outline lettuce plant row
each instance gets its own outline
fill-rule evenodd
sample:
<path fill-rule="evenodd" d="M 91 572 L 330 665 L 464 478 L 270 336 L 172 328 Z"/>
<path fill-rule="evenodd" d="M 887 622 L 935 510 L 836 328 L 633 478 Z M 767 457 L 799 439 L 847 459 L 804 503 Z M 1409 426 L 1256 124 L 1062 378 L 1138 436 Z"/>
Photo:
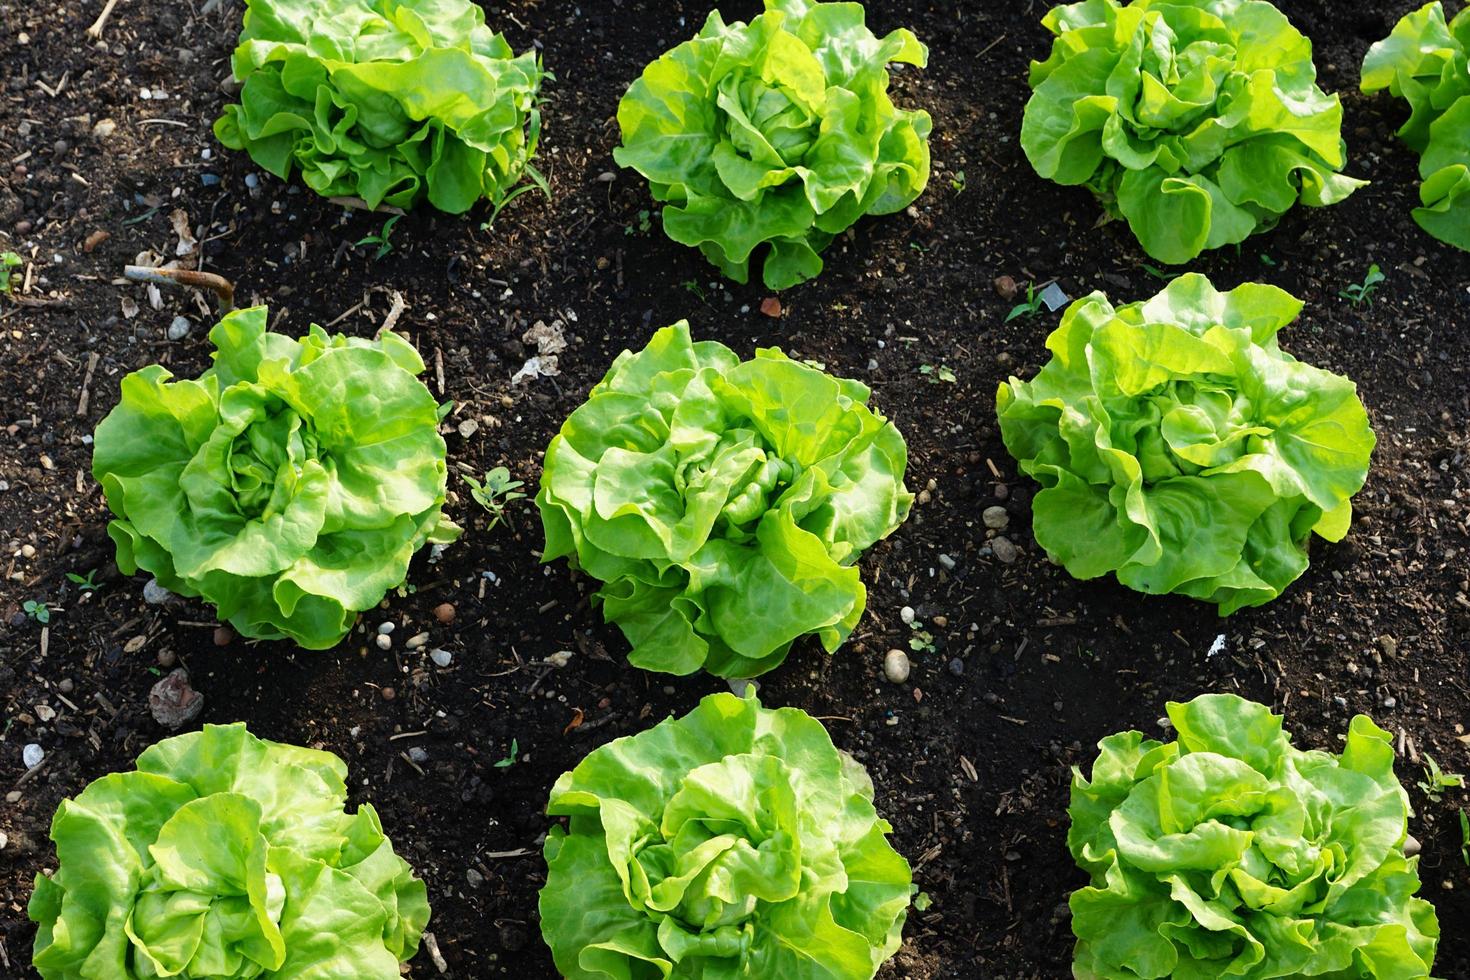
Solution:
<path fill-rule="evenodd" d="M 437 427 L 444 411 L 417 376 L 425 366 L 411 344 L 390 331 L 371 341 L 328 334 L 317 325 L 298 340 L 268 331 L 264 306 L 229 313 L 211 330 L 215 364 L 196 379 L 176 379 L 161 365 L 150 366 L 123 379 L 120 403 L 96 429 L 93 468 L 115 519 L 108 526 L 123 573 L 146 570 L 167 590 L 213 603 L 219 616 L 247 638 L 290 638 L 309 650 L 331 648 L 347 634 L 359 614 L 405 580 L 411 556 L 427 541 L 451 542 L 460 530 L 442 514 L 447 482 L 446 447 Z"/>
<path fill-rule="evenodd" d="M 307 185 L 321 195 L 357 197 L 373 208 L 383 204 L 406 208 L 425 200 L 442 211 L 461 214 L 485 197 L 498 206 L 506 201 L 531 165 L 540 136 L 539 93 L 545 74 L 534 51 L 516 57 L 506 39 L 485 26 L 483 9 L 468 0 L 247 0 L 244 28 L 231 65 L 241 86 L 240 103 L 229 105 L 215 125 L 216 136 L 227 147 L 246 150 L 257 164 L 283 179 L 298 169 Z"/>
<path fill-rule="evenodd" d="M 1353 718 L 1340 753 L 1298 750 L 1270 709 L 1232 695 L 1207 695 L 1166 708 L 1177 740 L 1161 743 L 1133 730 L 1103 739 L 1090 778 L 1073 771 L 1068 846 L 1092 883 L 1071 895 L 1076 980 L 1105 980 L 1324 977 L 1428 980 L 1440 930 L 1432 905 L 1414 895 L 1419 890 L 1418 858 L 1405 855 L 1409 800 L 1394 774 L 1392 737 L 1364 715 Z"/>
<path fill-rule="evenodd" d="M 632 645 L 631 664 L 676 675 L 704 671 L 726 677 L 754 677 L 781 664 L 795 639 L 813 633 L 831 653 L 852 633 L 865 607 L 866 592 L 855 564 L 863 552 L 903 523 L 914 499 L 903 483 L 908 448 L 896 427 L 868 407 L 870 390 L 859 382 L 836 378 L 770 348 L 743 362 L 722 343 L 692 341 L 687 322 L 659 330 L 640 353 L 623 352 L 549 445 L 537 500 L 546 537 L 543 561 L 564 557 L 603 584 L 597 596 L 608 621 L 617 623 Z"/>
<path fill-rule="evenodd" d="M 1203 275 L 1180 276 L 1149 301 L 1115 308 L 1100 291 L 1070 305 L 1046 343 L 1052 358 L 1033 380 L 1001 383 L 996 406 L 1004 442 L 1023 470 L 1043 485 L 1033 503 L 1033 527 L 1038 542 L 1073 575 L 1084 580 L 1111 573 L 1125 586 L 1150 594 L 1178 593 L 1218 604 L 1221 615 L 1272 600 L 1307 569 L 1310 536 L 1339 541 L 1352 525 L 1351 497 L 1364 485 L 1376 439 L 1352 381 L 1300 362 L 1279 348 L 1276 333 L 1296 319 L 1303 303 L 1276 287 L 1250 283 L 1221 294 Z"/>
<path fill-rule="evenodd" d="M 1087 0 L 1053 8 L 1042 21 L 1056 37 L 1049 58 L 1031 65 L 1032 96 L 1025 109 L 1020 143 L 1037 173 L 1056 182 L 1090 188 L 1111 215 L 1125 219 L 1146 253 L 1160 261 L 1178 264 L 1270 228 L 1297 203 L 1318 207 L 1339 202 L 1364 183 L 1339 173 L 1346 163 L 1340 101 L 1317 87 L 1311 44 L 1272 3 L 1255 0 Z"/>
<path fill-rule="evenodd" d="M 413 958 L 430 913 L 425 885 L 393 850 L 371 805 L 345 811 L 347 766 L 332 753 L 257 739 L 241 724 L 214 726 L 159 742 L 139 756 L 135 771 L 104 776 L 58 807 L 51 828 L 59 865 L 53 876 L 38 875 L 27 913 L 38 925 L 32 964 L 45 980 L 151 980 L 155 978 L 352 978 L 356 980 L 397 980 L 401 963 Z"/>
<path fill-rule="evenodd" d="M 1420 154 L 1421 206 L 1412 212 L 1417 223 L 1436 238 L 1461 249 L 1470 250 L 1470 72 L 1467 68 L 1467 54 L 1470 50 L 1470 8 L 1463 9 L 1447 24 L 1442 5 L 1437 0 L 1401 18 L 1387 38 L 1371 46 L 1363 64 L 1361 87 L 1367 93 L 1386 89 L 1409 103 L 1411 114 L 1397 133 L 1406 144 Z"/>

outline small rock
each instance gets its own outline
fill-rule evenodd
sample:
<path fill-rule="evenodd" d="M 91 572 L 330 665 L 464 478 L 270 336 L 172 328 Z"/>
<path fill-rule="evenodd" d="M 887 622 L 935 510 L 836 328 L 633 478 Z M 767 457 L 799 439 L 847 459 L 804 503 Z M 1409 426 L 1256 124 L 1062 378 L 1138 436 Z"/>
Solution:
<path fill-rule="evenodd" d="M 569 663 L 573 656 L 572 651 L 562 650 L 549 655 L 546 659 L 547 663 L 558 668 L 563 668 Z"/>
<path fill-rule="evenodd" d="M 1398 653 L 1398 642 L 1396 638 L 1389 634 L 1385 634 L 1377 637 L 1377 642 L 1382 653 L 1389 658 L 1396 658 Z"/>
<path fill-rule="evenodd" d="M 1009 516 L 1005 508 L 998 506 L 989 506 L 982 512 L 982 520 L 986 527 L 995 530 L 1003 530 L 1009 526 Z"/>
<path fill-rule="evenodd" d="M 484 884 L 484 878 L 482 874 L 473 868 L 466 869 L 466 880 L 468 885 L 473 889 L 478 889 Z"/>
<path fill-rule="evenodd" d="M 1009 275 L 1002 275 L 994 278 L 994 287 L 1001 298 L 1007 301 L 1013 301 L 1020 294 L 1020 288 L 1014 278 Z"/>
<path fill-rule="evenodd" d="M 21 547 L 20 552 L 21 556 L 27 559 L 34 558 L 36 554 L 36 549 L 31 544 L 26 544 Z"/>
<path fill-rule="evenodd" d="M 956 560 L 947 554 L 942 553 L 937 556 L 938 563 L 945 569 L 952 572 L 956 567 Z"/>
<path fill-rule="evenodd" d="M 160 605 L 168 601 L 174 595 L 159 584 L 156 578 L 150 578 L 144 585 L 142 590 L 144 601 L 151 605 Z"/>
<path fill-rule="evenodd" d="M 915 610 L 910 606 L 903 606 L 900 612 L 901 621 L 906 625 L 911 625 L 915 622 L 916 616 Z"/>
<path fill-rule="evenodd" d="M 151 688 L 149 695 L 149 709 L 156 722 L 167 729 L 175 730 L 197 718 L 202 711 L 205 697 L 190 686 L 187 670 L 176 668 Z"/>
<path fill-rule="evenodd" d="M 406 649 L 411 650 L 416 650 L 426 646 L 430 638 L 430 634 L 426 632 L 421 632 L 409 638 L 405 644 Z"/>
<path fill-rule="evenodd" d="M 0 832 L 0 850 L 3 850 L 8 844 L 8 835 L 1 831 Z"/>
<path fill-rule="evenodd" d="M 1406 857 L 1412 857 L 1422 852 L 1422 844 L 1413 835 L 1407 835 L 1404 842 L 1403 848 L 1403 852 Z"/>
<path fill-rule="evenodd" d="M 380 633 L 375 638 L 376 646 L 381 650 L 387 651 L 391 649 L 392 645 L 392 639 L 390 635 Z"/>
<path fill-rule="evenodd" d="M 58 690 L 63 694 L 70 694 L 74 691 L 75 687 L 74 681 L 70 678 L 63 678 L 58 684 Z"/>
<path fill-rule="evenodd" d="M 429 656 L 432 662 L 437 666 L 441 668 L 445 668 L 449 667 L 452 661 L 453 657 L 451 653 L 443 649 L 435 649 L 430 652 Z"/>
<path fill-rule="evenodd" d="M 48 723 L 56 717 L 56 712 L 48 705 L 43 703 L 34 705 L 35 716 L 43 723 Z"/>
<path fill-rule="evenodd" d="M 771 318 L 781 318 L 783 311 L 782 305 L 778 297 L 768 297 L 760 303 L 760 312 L 764 315 Z"/>
<path fill-rule="evenodd" d="M 446 602 L 436 606 L 433 610 L 433 614 L 438 622 L 443 625 L 448 625 L 454 622 L 456 614 L 455 606 L 450 603 Z"/>
<path fill-rule="evenodd" d="M 257 174 L 253 173 L 250 173 L 245 176 L 244 181 L 245 184 L 248 189 L 254 189 L 259 186 L 259 178 Z"/>
<path fill-rule="evenodd" d="M 895 648 L 888 651 L 884 660 L 884 672 L 887 679 L 894 684 L 902 684 L 909 678 L 911 667 L 909 657 L 903 650 Z"/>
<path fill-rule="evenodd" d="M 428 752 L 424 749 L 418 746 L 413 746 L 408 751 L 409 758 L 414 762 L 421 765 L 427 762 L 429 758 Z"/>
<path fill-rule="evenodd" d="M 460 436 L 467 439 L 473 436 L 479 429 L 479 424 L 477 420 L 473 419 L 467 419 L 458 424 L 458 431 Z"/>
<path fill-rule="evenodd" d="M 217 626 L 213 632 L 213 643 L 218 647 L 224 647 L 229 645 L 234 639 L 234 633 L 229 627 L 223 626 Z"/>
<path fill-rule="evenodd" d="M 177 666 L 177 655 L 172 649 L 162 649 L 157 655 L 157 662 L 160 667 L 167 670 Z"/>
<path fill-rule="evenodd" d="M 964 661 L 957 657 L 950 660 L 948 667 L 951 673 L 955 676 L 962 676 L 964 672 Z"/>
<path fill-rule="evenodd" d="M 396 692 L 394 688 L 390 686 L 386 686 L 380 689 L 380 697 L 385 701 L 390 701 L 394 700 L 396 696 Z"/>
<path fill-rule="evenodd" d="M 1003 536 L 998 536 L 990 542 L 992 550 L 997 559 L 1006 564 L 1014 563 L 1017 559 L 1019 553 L 1017 548 L 1010 540 Z"/>
<path fill-rule="evenodd" d="M 27 770 L 32 769 L 41 764 L 45 756 L 44 750 L 37 743 L 29 743 L 23 746 L 22 757 L 23 762 Z"/>
<path fill-rule="evenodd" d="M 185 317 L 181 316 L 176 316 L 170 325 L 167 330 L 167 338 L 171 341 L 178 341 L 187 337 L 191 330 L 192 326 L 191 322 Z"/>
<path fill-rule="evenodd" d="M 377 629 L 377 633 L 380 635 L 387 635 L 392 633 L 395 628 L 395 624 L 390 621 L 385 621 L 380 624 Z"/>
<path fill-rule="evenodd" d="M 102 138 L 106 138 L 112 135 L 117 129 L 117 124 L 112 118 L 105 118 L 100 120 L 93 125 L 92 132 L 95 137 Z"/>

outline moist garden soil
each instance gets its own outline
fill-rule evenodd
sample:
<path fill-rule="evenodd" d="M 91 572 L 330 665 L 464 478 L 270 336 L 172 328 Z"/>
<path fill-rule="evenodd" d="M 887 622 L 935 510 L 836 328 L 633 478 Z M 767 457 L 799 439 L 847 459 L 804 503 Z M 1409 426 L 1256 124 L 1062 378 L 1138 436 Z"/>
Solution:
<path fill-rule="evenodd" d="M 1423 894 L 1437 905 L 1444 934 L 1437 975 L 1470 978 L 1470 879 L 1461 852 L 1462 789 L 1432 799 L 1416 786 L 1430 755 L 1447 771 L 1470 772 L 1470 257 L 1432 241 L 1412 223 L 1416 160 L 1393 138 L 1401 107 L 1355 92 L 1362 54 L 1417 2 L 1280 2 L 1313 41 L 1324 88 L 1343 94 L 1352 173 L 1375 183 L 1331 210 L 1294 210 L 1275 231 L 1194 263 L 1223 288 L 1251 279 L 1278 283 L 1308 302 L 1282 342 L 1295 356 L 1357 379 L 1380 440 L 1352 534 L 1340 545 L 1313 544 L 1311 569 L 1274 604 L 1220 620 L 1211 606 L 1072 579 L 1037 547 L 1029 529 L 1032 491 L 1001 444 L 993 416 L 996 383 L 1038 369 L 1057 312 L 1012 319 L 996 277 L 1141 300 L 1162 287 L 1123 225 L 1100 225 L 1090 196 L 1037 179 L 1017 146 L 1029 58 L 1045 55 L 1040 2 L 870 2 L 874 28 L 912 27 L 932 48 L 929 70 L 896 72 L 897 100 L 933 113 L 935 177 L 908 213 L 865 222 L 829 250 L 821 279 L 781 295 L 778 318 L 761 312 L 767 291 L 721 281 L 696 253 L 665 240 L 642 181 L 612 164 L 617 99 L 646 63 L 699 28 L 708 8 L 674 0 L 528 0 L 486 8 L 519 49 L 536 44 L 553 70 L 540 165 L 554 194 L 523 196 L 494 223 L 416 212 L 396 224 L 387 255 L 358 241 L 383 229 L 384 216 L 338 207 L 272 177 L 212 140 L 242 7 L 234 0 L 121 0 L 97 43 L 85 34 L 101 3 L 0 3 L 0 245 L 26 257 L 14 300 L 0 299 L 0 680 L 5 720 L 0 742 L 0 976 L 32 976 L 26 905 L 35 873 L 55 865 L 47 825 L 58 803 L 168 734 L 148 711 L 147 692 L 173 662 L 187 666 L 209 722 L 246 721 L 257 735 L 335 750 L 350 763 L 353 799 L 377 806 L 394 843 L 428 882 L 437 947 L 451 977 L 555 977 L 537 919 L 545 798 L 555 778 L 596 746 L 686 711 L 724 681 L 660 676 L 627 667 L 625 642 L 588 601 L 594 585 L 559 563 L 540 566 L 540 525 L 529 499 L 515 502 L 493 530 L 458 479 L 502 464 L 534 489 L 545 445 L 617 353 L 681 317 L 744 355 L 770 344 L 867 383 L 910 442 L 913 518 L 862 560 L 870 607 L 853 639 L 833 657 L 806 641 L 760 687 L 764 702 L 811 711 L 874 775 L 879 804 L 931 905 L 914 913 L 885 978 L 1064 978 L 1070 969 L 1067 893 L 1084 882 L 1065 851 L 1069 766 L 1090 764 L 1098 738 L 1133 727 L 1159 737 L 1165 702 L 1225 690 L 1274 704 L 1302 746 L 1336 749 L 1353 713 L 1366 712 L 1395 734 L 1423 848 Z M 408 581 L 331 653 L 217 636 L 210 609 L 196 601 L 143 602 L 143 579 L 117 575 L 88 436 L 117 399 L 121 376 L 156 361 L 187 377 L 209 365 L 205 297 L 166 289 L 156 309 L 145 289 L 117 277 L 142 252 L 174 257 L 180 211 L 208 269 L 232 279 L 244 301 L 268 302 L 276 328 L 303 332 L 311 321 L 370 336 L 401 294 L 399 326 L 426 356 L 429 386 L 457 406 L 445 424 L 455 491 L 449 513 L 469 530 L 436 561 L 420 556 Z M 538 321 L 565 331 L 558 376 L 510 382 L 534 350 L 522 337 Z M 1369 303 L 1355 306 L 1338 295 L 1376 263 L 1387 277 Z M 881 667 L 890 647 L 910 651 L 913 675 L 896 686 Z M 993 505 L 1006 509 L 1008 549 L 980 519 Z M 441 973 L 426 950 L 408 968 L 415 978 Z M 49 626 L 26 618 L 26 599 L 50 604 Z M 371 641 L 382 622 L 396 624 L 390 652 Z M 27 742 L 46 752 L 32 772 L 21 761 Z M 193 326 L 181 340 L 165 334 L 180 315 Z M 748 19 L 757 5 L 730 2 L 725 14 Z M 94 592 L 67 579 L 96 570 Z"/>

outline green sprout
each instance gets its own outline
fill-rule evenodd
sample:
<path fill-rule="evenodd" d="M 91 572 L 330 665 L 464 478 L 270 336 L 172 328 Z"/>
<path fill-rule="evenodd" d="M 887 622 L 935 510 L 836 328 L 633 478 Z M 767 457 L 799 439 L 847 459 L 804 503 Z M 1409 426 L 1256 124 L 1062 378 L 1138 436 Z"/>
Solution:
<path fill-rule="evenodd" d="M 20 255 L 12 251 L 6 251 L 0 254 L 0 292 L 10 295 L 14 289 L 11 280 L 12 274 L 11 270 L 24 264 Z"/>
<path fill-rule="evenodd" d="M 920 374 L 924 376 L 931 384 L 946 383 L 955 383 L 957 379 L 953 371 L 947 366 L 942 364 L 936 367 L 930 364 L 922 364 L 919 369 Z"/>
<path fill-rule="evenodd" d="M 963 193 L 966 188 L 966 175 L 964 171 L 960 170 L 953 174 L 950 180 L 950 185 L 957 195 Z"/>
<path fill-rule="evenodd" d="M 49 623 L 50 617 L 50 609 L 44 602 L 33 600 L 26 600 L 22 607 L 27 616 L 34 621 L 43 625 Z"/>
<path fill-rule="evenodd" d="M 1171 274 L 1159 267 L 1148 263 L 1141 263 L 1140 266 L 1144 272 L 1156 279 L 1167 282 L 1174 278 Z"/>
<path fill-rule="evenodd" d="M 1371 264 L 1361 284 L 1353 284 L 1338 292 L 1339 296 L 1350 301 L 1354 307 L 1364 304 L 1371 305 L 1373 296 L 1378 286 L 1386 278 L 1377 264 Z"/>
<path fill-rule="evenodd" d="M 95 577 L 98 573 L 98 569 L 92 569 L 84 576 L 71 572 L 66 573 L 66 578 L 70 581 L 78 586 L 83 592 L 91 592 L 100 589 L 100 584 L 95 581 Z"/>
<path fill-rule="evenodd" d="M 637 233 L 646 233 L 651 229 L 652 223 L 651 221 L 652 217 L 650 210 L 644 209 L 638 212 L 636 222 L 625 227 L 625 234 L 631 236 Z"/>
<path fill-rule="evenodd" d="M 683 281 L 680 285 L 683 289 L 697 297 L 702 302 L 707 302 L 707 296 L 697 280 L 693 279 Z"/>
<path fill-rule="evenodd" d="M 470 486 L 473 499 L 483 507 L 492 517 L 488 530 L 492 530 L 501 523 L 505 516 L 505 506 L 516 500 L 524 498 L 525 494 L 517 491 L 524 485 L 523 481 L 513 480 L 508 469 L 502 466 L 491 469 L 485 475 L 483 483 L 468 475 L 463 476 L 464 482 Z"/>
<path fill-rule="evenodd" d="M 918 653 L 936 653 L 935 637 L 925 627 L 923 622 L 916 620 L 909 624 L 912 632 L 909 641 L 910 649 Z"/>
<path fill-rule="evenodd" d="M 1042 296 L 1036 288 L 1034 282 L 1029 282 L 1026 288 L 1026 297 L 1025 301 L 1014 306 L 1005 318 L 1005 322 L 1009 322 L 1021 316 L 1031 316 L 1037 314 L 1043 304 Z"/>
<path fill-rule="evenodd" d="M 1457 773 L 1445 773 L 1435 759 L 1426 752 L 1424 758 L 1424 766 L 1425 778 L 1416 784 L 1429 800 L 1435 803 L 1441 802 L 1445 790 L 1464 786 L 1464 775 Z"/>
<path fill-rule="evenodd" d="M 380 260 L 393 251 L 391 236 L 397 222 L 401 219 L 402 215 L 393 215 L 386 220 L 380 232 L 365 236 L 354 244 L 358 247 L 365 245 L 378 245 L 373 257 L 374 261 Z"/>
<path fill-rule="evenodd" d="M 516 764 L 519 750 L 518 747 L 518 740 L 513 738 L 509 751 L 506 757 L 494 763 L 494 768 L 508 768 Z"/>

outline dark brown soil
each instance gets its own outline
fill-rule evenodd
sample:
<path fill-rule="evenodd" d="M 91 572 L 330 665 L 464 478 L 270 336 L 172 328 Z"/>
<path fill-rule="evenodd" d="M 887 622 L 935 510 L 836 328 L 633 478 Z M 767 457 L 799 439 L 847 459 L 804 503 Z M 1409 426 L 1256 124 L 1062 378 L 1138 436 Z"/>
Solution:
<path fill-rule="evenodd" d="M 1309 302 L 1284 344 L 1297 356 L 1357 379 L 1381 439 L 1354 532 L 1341 546 L 1314 546 L 1312 569 L 1275 604 L 1221 621 L 1207 605 L 1140 596 L 1108 582 L 1078 583 L 1046 560 L 1028 533 L 1031 484 L 1018 476 L 993 424 L 996 382 L 1038 368 L 1055 313 L 1001 323 L 1010 306 L 991 285 L 1000 274 L 1137 300 L 1159 289 L 1123 226 L 1093 227 L 1099 210 L 1087 195 L 1038 180 L 1016 146 L 1028 58 L 1044 53 L 1043 3 L 918 0 L 869 3 L 875 27 L 912 26 L 933 49 L 930 69 L 900 75 L 901 100 L 934 113 L 936 177 L 910 213 L 864 224 L 829 252 L 824 276 L 783 296 L 780 320 L 760 315 L 763 290 L 723 284 L 699 256 L 642 227 L 650 203 L 642 183 L 612 165 L 617 98 L 645 63 L 698 28 L 706 6 L 677 0 L 524 0 L 487 8 L 519 48 L 535 42 L 556 74 L 541 161 L 555 200 L 524 197 L 488 232 L 472 221 L 419 212 L 400 222 L 385 259 L 353 244 L 383 224 L 275 180 L 211 139 L 240 4 L 122 1 L 98 46 L 83 35 L 102 4 L 0 5 L 0 244 L 34 263 L 18 301 L 0 301 L 0 545 L 0 691 L 5 701 L 0 777 L 11 803 L 0 811 L 0 974 L 27 977 L 32 929 L 23 914 L 34 874 L 54 861 L 46 830 L 56 804 L 164 735 L 145 705 L 161 662 L 177 656 L 207 699 L 203 721 L 246 720 L 258 735 L 334 749 L 351 763 L 355 797 L 377 805 L 395 843 L 429 883 L 437 941 L 453 977 L 554 977 L 535 913 L 545 796 L 556 776 L 597 745 L 687 709 L 722 681 L 666 678 L 626 667 L 624 640 L 588 606 L 589 583 L 538 562 L 540 524 L 527 500 L 493 533 L 463 492 L 450 511 L 471 530 L 436 563 L 416 562 L 411 595 L 393 596 L 338 651 L 312 655 L 278 644 L 214 646 L 210 610 L 195 601 L 145 606 L 139 580 L 117 577 L 86 437 L 116 401 L 120 376 L 157 360 L 188 376 L 207 365 L 206 316 L 188 293 L 165 293 L 161 310 L 114 278 L 139 252 L 172 250 L 171 210 L 185 211 L 213 269 L 270 306 L 282 330 L 341 319 L 337 329 L 371 334 L 397 289 L 409 303 L 400 324 L 431 363 L 429 383 L 458 406 L 446 425 L 453 467 L 474 474 L 502 464 L 534 486 L 544 445 L 618 352 L 680 317 L 742 352 L 774 343 L 874 385 L 876 402 L 909 437 L 914 517 L 863 561 L 870 609 L 854 641 L 832 658 L 807 643 L 763 683 L 762 698 L 825 716 L 836 742 L 864 760 L 931 909 L 913 916 L 888 978 L 1059 978 L 1070 972 L 1066 894 L 1082 882 L 1065 850 L 1068 766 L 1089 763 L 1098 738 L 1134 726 L 1156 734 L 1166 700 L 1231 690 L 1284 708 L 1301 745 L 1333 748 L 1356 711 L 1399 733 L 1423 851 L 1424 895 L 1437 905 L 1445 936 L 1437 974 L 1470 978 L 1470 876 L 1461 858 L 1460 789 L 1433 803 L 1415 787 L 1427 753 L 1452 772 L 1470 770 L 1470 294 L 1470 257 L 1431 241 L 1409 220 L 1416 161 L 1393 138 L 1399 107 L 1354 91 L 1362 53 L 1418 0 L 1282 0 L 1281 7 L 1314 39 L 1324 87 L 1344 94 L 1353 173 L 1375 183 L 1332 210 L 1292 212 L 1276 231 L 1196 264 L 1224 287 L 1253 278 L 1281 284 Z M 562 320 L 573 339 L 557 378 L 509 385 L 527 353 L 520 335 L 536 321 Z M 911 605 L 936 639 L 903 687 L 882 679 L 883 651 L 909 643 L 900 607 Z M 980 511 L 1004 504 L 1020 559 L 1004 565 L 990 553 Z M 1376 262 L 1388 276 L 1371 306 L 1354 307 L 1336 295 Z M 400 642 L 421 630 L 455 657 L 447 670 Z M 393 653 L 366 642 L 379 621 L 397 623 Z M 28 598 L 52 604 L 47 630 L 19 613 Z M 96 569 L 102 588 L 85 596 L 64 575 Z M 164 331 L 180 313 L 196 322 L 188 338 L 170 343 Z M 21 745 L 43 746 L 44 765 L 25 774 Z M 447 600 L 459 611 L 453 627 L 439 626 L 430 610 Z M 948 366 L 958 380 L 938 383 L 921 366 Z M 565 669 L 542 663 L 559 650 L 576 652 Z M 725 4 L 728 16 L 749 17 L 756 3 Z M 411 975 L 438 975 L 422 953 Z"/>

